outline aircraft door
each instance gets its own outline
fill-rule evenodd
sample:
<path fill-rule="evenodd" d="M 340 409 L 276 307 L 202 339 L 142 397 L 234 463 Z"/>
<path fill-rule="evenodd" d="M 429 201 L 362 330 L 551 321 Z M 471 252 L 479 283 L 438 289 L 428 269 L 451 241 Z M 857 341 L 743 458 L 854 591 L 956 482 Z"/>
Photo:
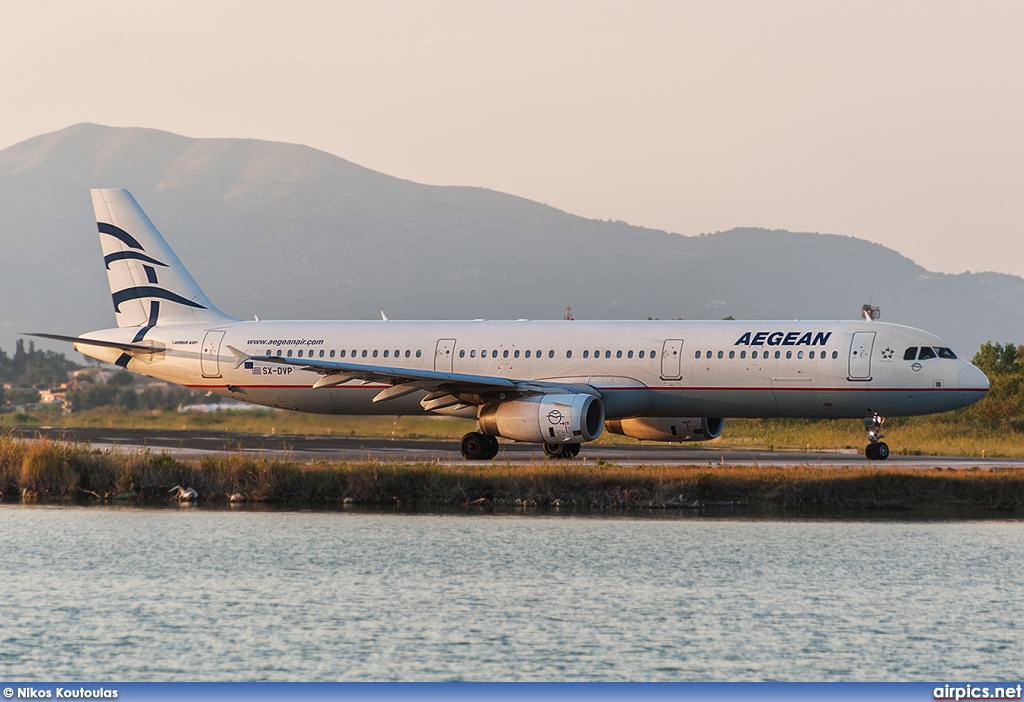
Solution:
<path fill-rule="evenodd" d="M 434 365 L 434 370 L 442 372 L 453 372 L 454 352 L 456 343 L 456 339 L 439 339 L 436 346 Z"/>
<path fill-rule="evenodd" d="M 677 380 L 681 379 L 681 363 L 683 340 L 679 339 L 669 339 L 664 342 L 661 359 L 661 378 L 664 380 Z"/>
<path fill-rule="evenodd" d="M 871 379 L 871 355 L 875 336 L 875 332 L 854 332 L 849 357 L 849 372 L 848 379 L 866 381 Z"/>
<path fill-rule="evenodd" d="M 205 335 L 201 350 L 201 369 L 203 378 L 212 378 L 221 377 L 219 369 L 219 356 L 222 339 L 225 335 L 225 331 L 221 330 L 209 330 Z"/>

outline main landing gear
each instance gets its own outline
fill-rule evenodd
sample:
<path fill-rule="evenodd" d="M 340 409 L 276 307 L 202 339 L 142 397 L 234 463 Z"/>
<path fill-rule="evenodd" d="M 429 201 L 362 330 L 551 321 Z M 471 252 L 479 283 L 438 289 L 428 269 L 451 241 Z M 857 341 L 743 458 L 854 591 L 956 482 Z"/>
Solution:
<path fill-rule="evenodd" d="M 461 442 L 460 449 L 463 456 L 468 460 L 491 460 L 497 455 L 499 448 L 499 443 L 495 437 L 479 432 L 470 432 L 463 437 Z"/>
<path fill-rule="evenodd" d="M 875 413 L 870 417 L 863 418 L 863 423 L 868 435 L 869 443 L 865 450 L 865 456 L 870 460 L 884 460 L 888 458 L 890 453 L 888 445 L 880 440 L 883 436 L 881 432 L 881 427 L 886 419 Z"/>
<path fill-rule="evenodd" d="M 545 443 L 543 449 L 546 457 L 550 459 L 571 459 L 576 457 L 580 453 L 581 444 L 576 443 L 556 444 Z"/>

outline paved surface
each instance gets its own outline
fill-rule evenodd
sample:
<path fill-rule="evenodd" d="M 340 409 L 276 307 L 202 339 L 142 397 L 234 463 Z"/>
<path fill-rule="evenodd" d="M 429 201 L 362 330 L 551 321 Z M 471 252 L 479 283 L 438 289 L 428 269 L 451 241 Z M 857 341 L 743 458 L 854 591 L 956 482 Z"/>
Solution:
<path fill-rule="evenodd" d="M 118 447 L 125 450 L 147 448 L 180 456 L 197 456 L 239 451 L 304 461 L 375 459 L 466 463 L 459 453 L 457 441 L 401 439 L 377 439 L 353 437 L 246 434 L 89 428 L 85 429 L 36 429 L 14 430 L 25 438 L 40 436 L 86 443 L 98 448 Z M 703 464 L 792 466 L 809 465 L 863 467 L 869 465 L 862 452 L 853 450 L 812 452 L 739 450 L 705 445 L 672 445 L 632 444 L 628 445 L 585 445 L 576 461 L 602 460 L 622 465 L 654 465 Z M 896 456 L 898 447 L 892 444 L 894 452 L 888 460 L 870 462 L 874 465 L 917 468 L 956 468 L 1024 466 L 1024 459 L 1003 459 L 923 456 Z M 539 446 L 501 441 L 501 449 L 495 461 L 525 464 L 545 460 Z"/>

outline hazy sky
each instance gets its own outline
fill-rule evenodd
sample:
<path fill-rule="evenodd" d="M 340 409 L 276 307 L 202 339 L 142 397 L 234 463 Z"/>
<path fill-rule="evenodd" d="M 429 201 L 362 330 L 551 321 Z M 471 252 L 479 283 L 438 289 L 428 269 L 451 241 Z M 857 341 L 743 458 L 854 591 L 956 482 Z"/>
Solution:
<path fill-rule="evenodd" d="M 693 234 L 746 226 L 838 233 L 878 241 L 938 271 L 993 270 L 1024 275 L 1024 2 L 710 0 L 706 2 L 491 1 L 387 2 L 17 2 L 0 2 L 0 147 L 83 121 L 164 129 L 194 137 L 248 137 L 308 144 L 387 174 L 426 183 L 482 186 L 540 201 L 576 214 Z"/>

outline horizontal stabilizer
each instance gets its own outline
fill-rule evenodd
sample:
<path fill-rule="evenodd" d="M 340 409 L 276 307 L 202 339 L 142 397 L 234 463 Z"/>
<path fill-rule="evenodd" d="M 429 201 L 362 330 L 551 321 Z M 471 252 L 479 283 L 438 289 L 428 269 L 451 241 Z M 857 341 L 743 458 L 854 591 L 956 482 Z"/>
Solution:
<path fill-rule="evenodd" d="M 118 349 L 130 353 L 156 353 L 166 351 L 166 348 L 141 344 L 93 339 L 88 338 L 67 336 L 43 333 L 23 333 L 24 335 L 78 344 Z"/>

